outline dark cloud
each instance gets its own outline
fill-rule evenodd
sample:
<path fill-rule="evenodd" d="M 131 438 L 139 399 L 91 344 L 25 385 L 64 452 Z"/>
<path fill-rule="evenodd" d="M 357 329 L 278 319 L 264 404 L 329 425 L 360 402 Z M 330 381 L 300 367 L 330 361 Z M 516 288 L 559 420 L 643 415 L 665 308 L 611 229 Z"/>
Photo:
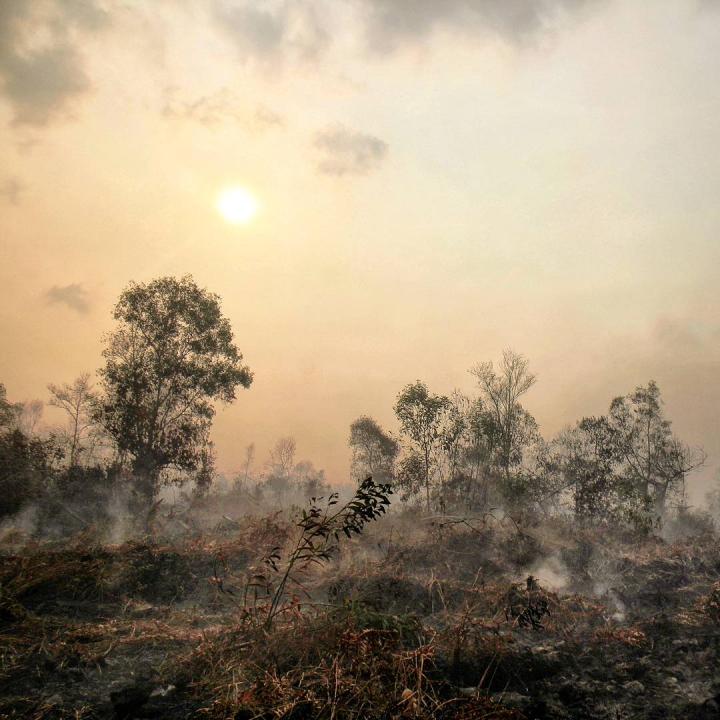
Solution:
<path fill-rule="evenodd" d="M 608 0 L 333 0 L 332 4 L 319 0 L 282 0 L 260 3 L 249 0 L 214 0 L 215 18 L 234 43 L 244 60 L 315 59 L 323 53 L 337 34 L 337 29 L 351 22 L 359 27 L 370 47 L 379 52 L 388 52 L 405 43 L 422 42 L 440 29 L 477 36 L 498 37 L 513 43 L 523 43 L 556 26 L 565 18 L 576 15 L 584 9 Z"/>
<path fill-rule="evenodd" d="M 278 61 L 306 61 L 315 59 L 329 46 L 330 34 L 320 20 L 321 14 L 316 4 L 311 0 L 287 0 L 279 3 L 244 2 L 231 4 L 218 1 L 215 6 L 215 18 L 232 42 L 243 60 Z"/>
<path fill-rule="evenodd" d="M 74 283 L 64 286 L 54 286 L 45 293 L 45 299 L 50 304 L 64 305 L 73 310 L 81 314 L 88 314 L 90 307 L 88 292 L 81 284 Z"/>
<path fill-rule="evenodd" d="M 0 183 L 0 198 L 13 205 L 18 205 L 19 203 L 20 197 L 24 190 L 23 184 L 16 177 L 11 177 Z"/>
<path fill-rule="evenodd" d="M 405 42 L 423 39 L 439 28 L 476 32 L 486 32 L 514 42 L 520 42 L 549 27 L 563 15 L 582 8 L 596 0 L 359 0 L 366 24 L 367 38 L 373 48 L 380 51 L 388 51 Z"/>
<path fill-rule="evenodd" d="M 12 108 L 16 123 L 39 126 L 44 125 L 68 109 L 72 101 L 89 89 L 90 83 L 83 64 L 82 57 L 76 47 L 76 36 L 78 32 L 95 30 L 104 24 L 106 17 L 91 0 L 47 0 L 43 2 L 31 2 L 27 0 L 0 0 L 0 87 L 5 98 Z"/>
<path fill-rule="evenodd" d="M 223 122 L 237 122 L 250 131 L 261 131 L 284 125 L 284 119 L 279 115 L 265 106 L 259 106 L 253 110 L 248 108 L 237 96 L 228 89 L 224 88 L 214 93 L 191 99 L 183 99 L 174 88 L 166 90 L 163 112 L 166 117 L 175 117 L 193 121 L 207 126 L 211 126 Z"/>
<path fill-rule="evenodd" d="M 321 173 L 338 176 L 364 174 L 377 168 L 388 153 L 388 145 L 382 140 L 374 136 L 358 132 L 341 126 L 337 126 L 318 133 L 315 138 L 315 147 L 322 153 L 323 157 L 318 165 L 318 169 Z"/>

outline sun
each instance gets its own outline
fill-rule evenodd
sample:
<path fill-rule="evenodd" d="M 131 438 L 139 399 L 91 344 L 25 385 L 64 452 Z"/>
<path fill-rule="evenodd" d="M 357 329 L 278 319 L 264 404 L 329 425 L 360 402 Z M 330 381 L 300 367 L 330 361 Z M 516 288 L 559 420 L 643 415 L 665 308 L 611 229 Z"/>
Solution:
<path fill-rule="evenodd" d="M 258 202 L 256 198 L 250 191 L 243 187 L 239 186 L 234 186 L 225 189 L 219 194 L 216 205 L 218 211 L 227 222 L 234 224 L 247 224 L 254 218 L 258 211 Z"/>

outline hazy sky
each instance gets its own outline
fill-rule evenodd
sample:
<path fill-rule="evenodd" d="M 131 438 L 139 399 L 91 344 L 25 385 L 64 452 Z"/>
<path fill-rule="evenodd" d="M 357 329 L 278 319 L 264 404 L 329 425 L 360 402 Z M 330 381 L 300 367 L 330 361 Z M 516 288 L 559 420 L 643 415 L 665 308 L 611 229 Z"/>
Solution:
<path fill-rule="evenodd" d="M 678 434 L 708 451 L 707 481 L 720 463 L 720 2 L 706 0 L 256 0 L 252 2 L 213 0 L 0 0 L 0 377 L 12 400 L 46 398 L 45 386 L 97 368 L 114 301 L 127 282 L 188 273 L 219 295 L 256 381 L 232 406 L 219 411 L 214 433 L 221 470 L 239 468 L 245 444 L 256 442 L 261 461 L 277 436 L 295 435 L 299 456 L 311 459 L 338 482 L 348 476 L 348 423 L 365 412 L 392 428 L 392 404 L 401 386 L 420 377 L 438 392 L 473 388 L 467 369 L 478 360 L 496 359 L 507 345 L 527 355 L 540 380 L 526 400 L 547 438 L 582 415 L 604 413 L 611 398 L 653 378 L 659 383 Z M 256 220 L 245 226 L 229 225 L 214 208 L 219 191 L 234 184 L 250 188 L 262 205 Z"/>

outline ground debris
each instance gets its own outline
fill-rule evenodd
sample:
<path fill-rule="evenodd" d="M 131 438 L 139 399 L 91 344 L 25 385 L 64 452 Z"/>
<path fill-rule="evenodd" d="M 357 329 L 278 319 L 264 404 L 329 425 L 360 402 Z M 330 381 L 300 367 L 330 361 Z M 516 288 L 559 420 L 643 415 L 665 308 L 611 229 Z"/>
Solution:
<path fill-rule="evenodd" d="M 506 551 L 509 530 L 474 532 L 461 527 L 445 528 L 441 537 L 408 533 L 407 540 L 357 539 L 335 563 L 303 579 L 303 597 L 293 597 L 271 631 L 258 625 L 241 608 L 242 593 L 226 597 L 212 582 L 219 561 L 238 589 L 244 572 L 288 530 L 278 517 L 263 520 L 239 518 L 239 526 L 162 542 L 149 540 L 110 546 L 79 539 L 65 543 L 19 545 L 15 540 L 0 564 L 0 717 L 48 720 L 152 717 L 157 718 L 357 720 L 361 718 L 467 720 L 485 719 L 592 720 L 683 718 L 698 720 L 718 717 L 720 649 L 720 550 L 715 540 L 671 545 L 649 540 L 630 547 L 626 541 L 580 537 L 552 527 L 553 542 L 544 548 L 541 529 L 535 529 L 534 552 L 557 555 L 558 545 L 585 549 L 563 555 L 573 561 L 563 590 L 529 573 L 541 564 L 535 556 L 517 584 L 517 558 Z"/>
<path fill-rule="evenodd" d="M 530 575 L 527 579 L 524 587 L 520 584 L 513 584 L 507 594 L 505 611 L 506 619 L 515 621 L 521 628 L 530 627 L 536 630 L 543 629 L 542 621 L 545 616 L 550 614 L 550 598 L 546 592 L 542 590 L 537 579 Z"/>

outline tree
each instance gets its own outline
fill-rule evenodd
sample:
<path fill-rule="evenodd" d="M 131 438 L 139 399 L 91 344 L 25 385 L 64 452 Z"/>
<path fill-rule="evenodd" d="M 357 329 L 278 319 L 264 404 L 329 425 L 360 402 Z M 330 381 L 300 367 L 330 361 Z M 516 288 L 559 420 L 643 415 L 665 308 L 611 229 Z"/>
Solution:
<path fill-rule="evenodd" d="M 295 463 L 296 443 L 294 437 L 289 436 L 278 439 L 270 452 L 270 456 L 267 465 L 269 470 L 265 479 L 264 486 L 275 494 L 277 501 L 281 503 L 290 489 L 291 481 L 291 474 Z"/>
<path fill-rule="evenodd" d="M 7 400 L 7 392 L 4 384 L 0 383 L 0 430 L 5 430 L 15 428 L 22 410 L 22 404 L 18 403 L 12 403 Z"/>
<path fill-rule="evenodd" d="M 39 426 L 44 412 L 44 403 L 40 400 L 29 400 L 19 404 L 20 410 L 18 421 L 18 427 L 27 437 L 34 437 L 38 435 Z"/>
<path fill-rule="evenodd" d="M 558 451 L 557 464 L 565 486 L 572 493 L 573 511 L 576 519 L 581 520 L 609 519 L 620 511 L 618 494 L 621 490 L 620 464 L 621 457 L 617 434 L 606 416 L 584 418 L 573 428 L 562 432 L 554 444 Z"/>
<path fill-rule="evenodd" d="M 218 296 L 198 286 L 189 275 L 182 278 L 163 277 L 144 284 L 133 283 L 122 293 L 113 313 L 118 325 L 108 337 L 104 352 L 105 366 L 100 372 L 104 394 L 100 404 L 98 419 L 121 451 L 130 454 L 138 491 L 150 499 L 156 494 L 161 471 L 169 467 L 190 471 L 195 470 L 204 461 L 210 426 L 215 413 L 213 402 L 232 402 L 238 387 L 250 387 L 253 373 L 242 362 L 242 356 L 233 342 L 233 335 L 229 320 L 222 315 Z"/>
<path fill-rule="evenodd" d="M 201 449 L 199 455 L 199 460 L 194 471 L 192 481 L 193 479 L 194 486 L 192 491 L 195 498 L 203 498 L 207 496 L 216 477 L 214 444 L 209 440 Z"/>
<path fill-rule="evenodd" d="M 646 387 L 639 386 L 630 395 L 615 398 L 611 405 L 608 420 L 616 436 L 624 466 L 622 472 L 629 489 L 637 494 L 645 503 L 648 512 L 653 512 L 655 518 L 660 518 L 664 513 L 668 496 L 673 491 L 684 490 L 685 475 L 705 463 L 705 454 L 700 450 L 692 449 L 678 440 L 672 433 L 670 420 L 665 419 L 660 391 L 655 381 L 650 381 Z"/>
<path fill-rule="evenodd" d="M 37 498 L 50 478 L 54 447 L 50 442 L 27 436 L 20 427 L 23 409 L 23 403 L 12 403 L 8 401 L 5 386 L 0 382 L 0 519 L 16 514 L 29 502 Z"/>
<path fill-rule="evenodd" d="M 350 430 L 349 444 L 352 450 L 352 464 L 353 474 L 359 482 L 369 476 L 379 483 L 390 483 L 394 476 L 394 464 L 399 452 L 399 443 L 382 429 L 380 425 L 373 419 L 367 416 L 361 416 L 351 423 Z"/>
<path fill-rule="evenodd" d="M 506 482 L 509 483 L 511 468 L 521 462 L 524 449 L 538 438 L 537 424 L 534 419 L 521 405 L 519 399 L 529 391 L 536 381 L 536 376 L 529 371 L 528 361 L 521 355 L 509 349 L 503 352 L 503 357 L 497 372 L 491 362 L 478 363 L 469 371 L 476 377 L 481 394 L 481 400 L 492 421 L 489 434 L 493 446 L 496 450 L 498 462 L 505 476 Z"/>
<path fill-rule="evenodd" d="M 17 513 L 29 502 L 38 498 L 44 486 L 48 483 L 51 474 L 49 446 L 44 442 L 36 438 L 30 438 L 16 428 L 6 430 L 0 434 L 0 519 Z"/>
<path fill-rule="evenodd" d="M 399 393 L 394 409 L 404 434 L 410 442 L 412 449 L 422 462 L 422 485 L 425 491 L 426 509 L 430 513 L 430 490 L 438 464 L 444 415 L 450 404 L 450 400 L 445 396 L 431 394 L 425 384 L 418 380 L 413 384 L 409 384 Z M 411 465 L 416 468 L 417 464 L 414 460 Z"/>
<path fill-rule="evenodd" d="M 234 490 L 246 491 L 248 488 L 251 475 L 251 471 L 255 458 L 256 447 L 254 443 L 251 443 L 245 447 L 245 460 L 243 470 L 242 472 L 238 473 L 234 481 Z"/>
<path fill-rule="evenodd" d="M 332 490 L 326 479 L 324 470 L 320 469 L 316 469 L 311 461 L 300 461 L 294 468 L 292 474 L 296 486 L 304 500 L 316 499 L 329 496 Z"/>
<path fill-rule="evenodd" d="M 452 480 L 460 473 L 464 458 L 463 453 L 468 440 L 470 400 L 456 389 L 449 397 L 443 416 L 443 420 L 440 432 L 440 447 L 442 454 L 443 464 L 441 481 L 443 486 L 447 480 Z"/>
<path fill-rule="evenodd" d="M 278 439 L 270 452 L 270 458 L 269 462 L 272 474 L 287 479 L 290 477 L 291 471 L 294 465 L 297 446 L 296 441 L 292 436 L 286 436 Z"/>
<path fill-rule="evenodd" d="M 68 454 L 68 467 L 74 467 L 79 464 L 80 455 L 85 449 L 85 441 L 90 438 L 91 430 L 97 426 L 93 418 L 93 411 L 95 407 L 96 396 L 93 392 L 89 373 L 85 373 L 80 376 L 71 384 L 56 385 L 52 384 L 48 385 L 50 396 L 49 405 L 62 409 L 68 417 L 69 425 L 67 434 Z"/>
<path fill-rule="evenodd" d="M 495 432 L 495 425 L 492 415 L 486 410 L 482 400 L 476 399 L 470 403 L 466 413 L 466 443 L 463 449 L 462 459 L 465 471 L 464 494 L 465 505 L 469 509 L 486 509 L 489 505 L 489 494 L 491 481 L 495 480 L 495 457 L 493 439 Z"/>

